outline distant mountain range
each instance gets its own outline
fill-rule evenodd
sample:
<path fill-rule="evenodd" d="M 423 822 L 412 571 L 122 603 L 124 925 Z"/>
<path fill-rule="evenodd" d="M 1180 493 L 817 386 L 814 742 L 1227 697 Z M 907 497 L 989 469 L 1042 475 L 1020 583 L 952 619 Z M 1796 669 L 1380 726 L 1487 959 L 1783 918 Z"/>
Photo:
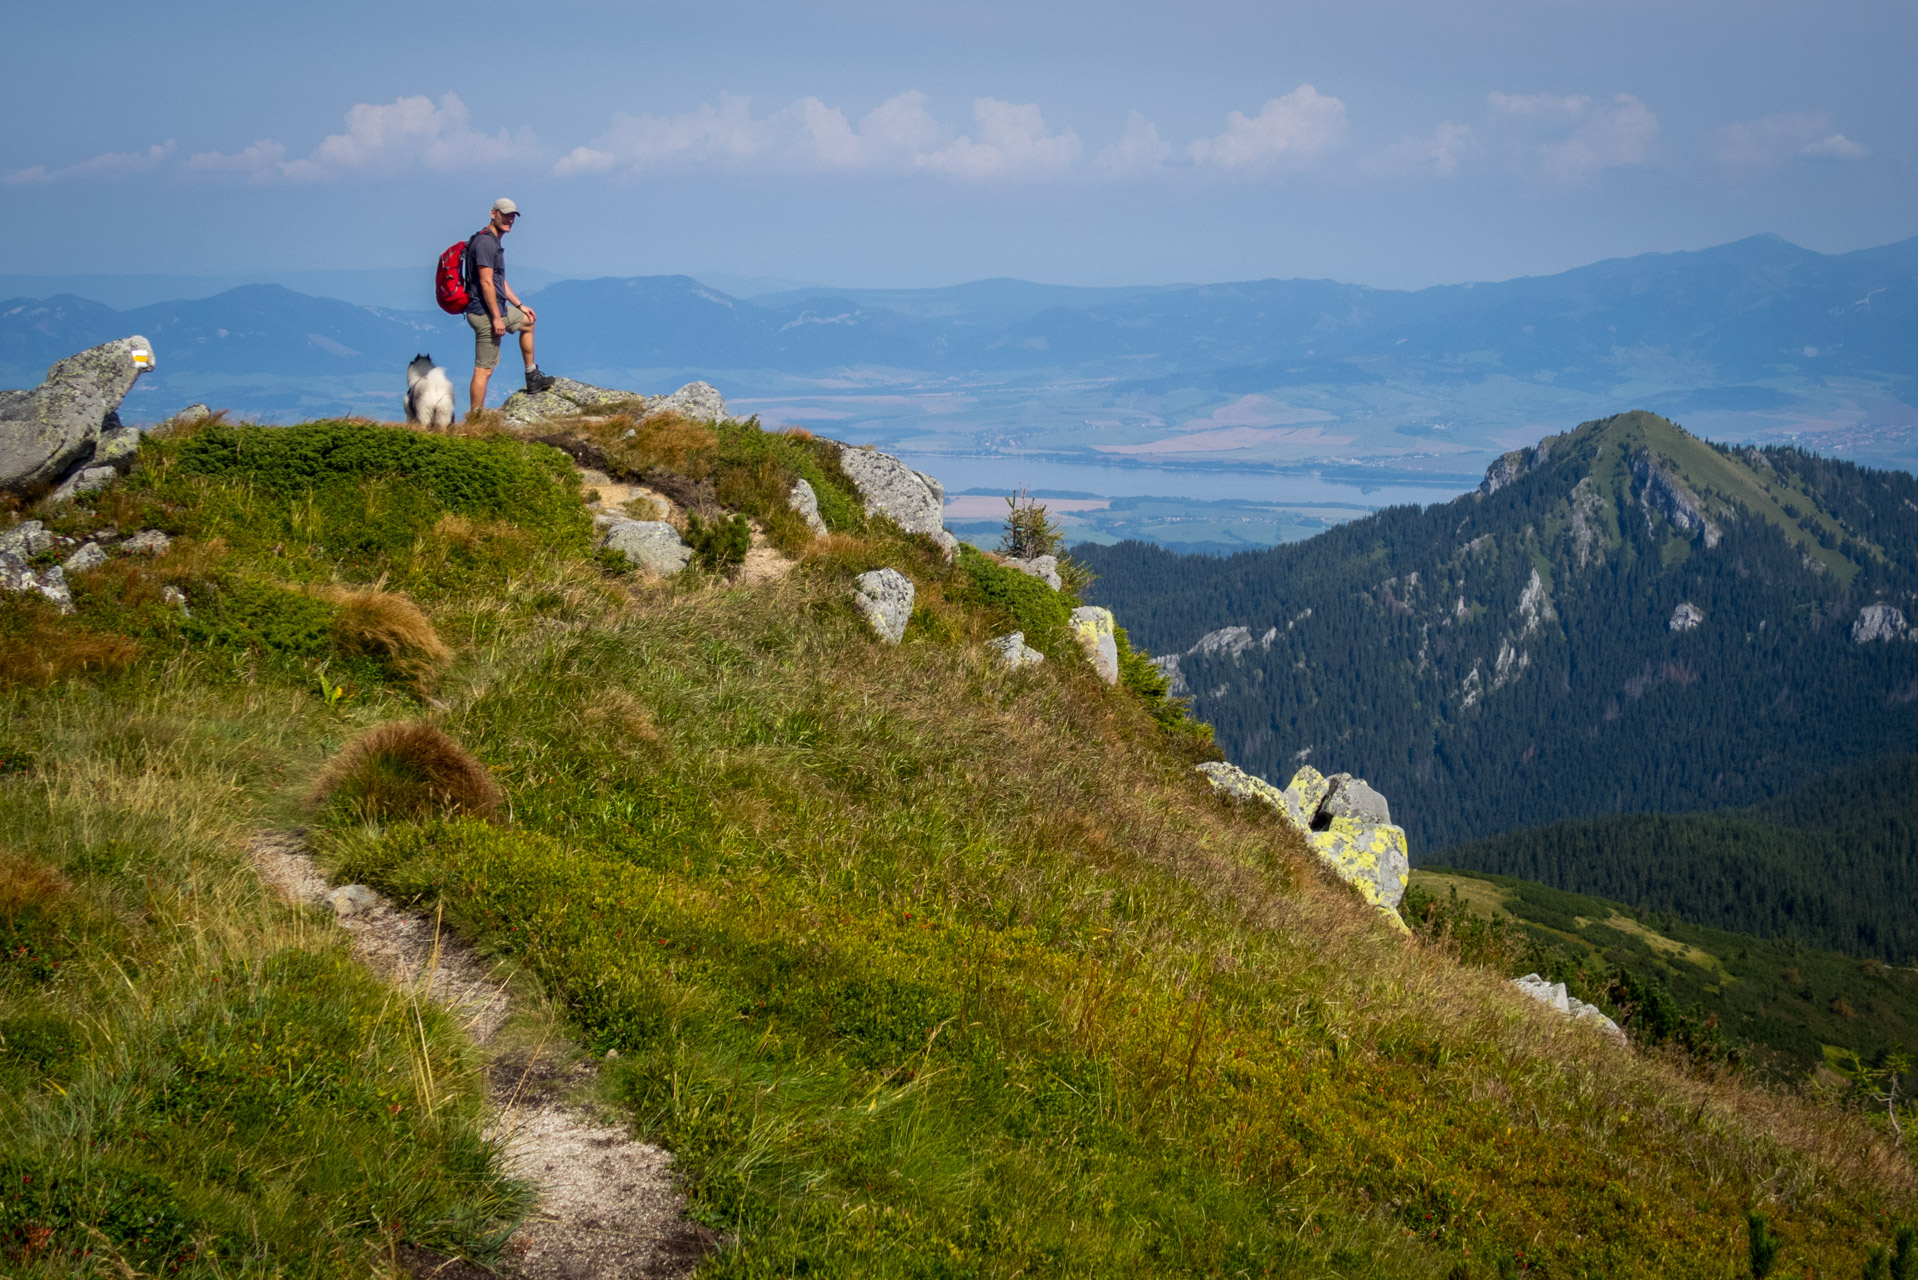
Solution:
<path fill-rule="evenodd" d="M 1138 644 L 1176 659 L 1176 672 L 1232 761 L 1283 785 L 1301 763 L 1363 775 L 1389 797 L 1417 862 L 1454 843 L 1566 818 L 1750 805 L 1843 765 L 1918 748 L 1918 478 L 1792 450 L 1713 447 L 1652 413 L 1630 413 L 1587 424 L 1498 459 L 1477 492 L 1432 507 L 1392 507 L 1292 545 L 1223 558 L 1181 557 L 1136 542 L 1077 550 L 1100 576 L 1091 598 L 1114 609 Z M 1618 883 L 1587 880 L 1563 886 L 1624 896 Z M 1511 861 L 1464 862 L 1468 866 L 1533 875 Z"/>
<path fill-rule="evenodd" d="M 1405 292 L 1310 280 L 1084 290 L 1000 279 L 930 290 L 798 290 L 741 300 L 683 276 L 558 281 L 527 294 L 540 313 L 542 363 L 583 378 L 650 389 L 698 376 L 765 414 L 918 451 L 1103 460 L 1114 464 L 1295 467 L 1360 462 L 1408 474 L 1476 471 L 1493 453 L 1540 434 L 1539 424 L 1648 406 L 1719 436 L 1804 443 L 1896 466 L 1918 462 L 1918 410 L 1910 405 L 1918 355 L 1918 239 L 1842 255 L 1822 255 L 1765 235 L 1698 252 L 1642 255 L 1544 277 Z M 0 302 L 0 382 L 30 385 L 54 358 L 138 330 L 156 342 L 161 368 L 136 400 L 162 414 L 189 398 L 214 398 L 242 413 L 280 419 L 320 412 L 375 412 L 397 397 L 401 366 L 421 349 L 461 371 L 470 337 L 458 317 L 330 302 L 274 285 L 250 285 L 208 297 L 118 311 L 71 296 Z"/>

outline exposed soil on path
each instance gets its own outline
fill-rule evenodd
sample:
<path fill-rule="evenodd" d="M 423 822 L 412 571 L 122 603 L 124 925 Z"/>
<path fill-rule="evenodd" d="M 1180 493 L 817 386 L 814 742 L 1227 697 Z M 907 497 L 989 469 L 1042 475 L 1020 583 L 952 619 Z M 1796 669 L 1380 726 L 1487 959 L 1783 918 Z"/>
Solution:
<path fill-rule="evenodd" d="M 330 906 L 362 963 L 395 985 L 413 986 L 461 1020 L 489 1058 L 485 1075 L 495 1114 L 488 1136 L 502 1142 L 510 1173 L 537 1187 L 538 1205 L 506 1245 L 496 1270 L 413 1247 L 401 1251 L 400 1259 L 412 1276 L 457 1280 L 504 1275 L 522 1280 L 665 1280 L 688 1275 L 716 1242 L 712 1232 L 683 1218 L 684 1201 L 671 1176 L 672 1156 L 661 1148 L 636 1141 L 619 1125 L 570 1100 L 590 1086 L 598 1070 L 566 1044 L 496 1050 L 492 1042 L 513 1010 L 505 973 L 441 928 L 433 916 L 401 910 L 362 885 L 333 889 L 296 832 L 266 832 L 254 838 L 248 850 L 262 877 L 292 903 Z"/>

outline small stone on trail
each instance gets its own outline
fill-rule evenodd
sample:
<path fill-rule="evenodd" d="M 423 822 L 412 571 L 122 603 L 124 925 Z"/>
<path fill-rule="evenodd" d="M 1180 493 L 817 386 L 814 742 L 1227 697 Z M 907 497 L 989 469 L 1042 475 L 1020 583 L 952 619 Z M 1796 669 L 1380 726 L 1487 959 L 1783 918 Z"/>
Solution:
<path fill-rule="evenodd" d="M 359 884 L 351 884 L 334 889 L 326 894 L 324 900 L 338 917 L 345 918 L 365 912 L 381 902 L 379 895 L 367 886 Z"/>
<path fill-rule="evenodd" d="M 692 551 L 672 525 L 662 521 L 640 521 L 621 518 L 610 521 L 600 545 L 605 549 L 618 552 L 638 568 L 659 577 L 671 577 L 685 570 L 692 557 Z"/>

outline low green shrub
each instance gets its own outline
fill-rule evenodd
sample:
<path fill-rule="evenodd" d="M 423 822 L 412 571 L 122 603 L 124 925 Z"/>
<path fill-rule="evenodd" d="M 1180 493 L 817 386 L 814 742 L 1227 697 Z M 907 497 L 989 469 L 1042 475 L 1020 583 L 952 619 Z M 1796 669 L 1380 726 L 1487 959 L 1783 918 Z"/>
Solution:
<path fill-rule="evenodd" d="M 735 514 L 708 522 L 695 513 L 687 513 L 685 539 L 692 550 L 695 563 L 707 571 L 720 574 L 730 574 L 742 564 L 751 545 L 752 529 L 745 515 Z"/>
<path fill-rule="evenodd" d="M 1005 567 L 963 542 L 959 547 L 957 567 L 964 580 L 958 595 L 961 602 L 996 616 L 1007 630 L 1024 631 L 1025 643 L 1056 660 L 1066 653 L 1072 641 L 1067 627 L 1075 602 L 1069 597 L 1051 588 L 1039 578 Z"/>

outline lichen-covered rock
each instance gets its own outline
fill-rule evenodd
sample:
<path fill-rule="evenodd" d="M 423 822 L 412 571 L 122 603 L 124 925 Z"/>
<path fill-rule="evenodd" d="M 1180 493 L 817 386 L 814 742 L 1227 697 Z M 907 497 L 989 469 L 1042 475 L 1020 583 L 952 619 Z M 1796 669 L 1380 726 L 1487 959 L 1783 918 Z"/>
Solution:
<path fill-rule="evenodd" d="M 619 553 L 637 568 L 661 578 L 674 576 L 684 570 L 690 562 L 693 552 L 673 526 L 665 522 L 616 519 L 608 524 L 600 543 L 601 548 Z"/>
<path fill-rule="evenodd" d="M 1097 606 L 1083 606 L 1073 611 L 1069 619 L 1071 630 L 1085 652 L 1099 678 L 1109 685 L 1116 685 L 1119 678 L 1118 656 L 1114 618 L 1110 610 Z"/>
<path fill-rule="evenodd" d="M 63 569 L 57 564 L 37 573 L 22 557 L 0 550 L 0 593 L 36 593 L 55 605 L 63 613 L 72 613 L 74 608 L 70 589 L 66 583 Z"/>
<path fill-rule="evenodd" d="M 820 514 L 816 492 L 804 478 L 796 480 L 788 496 L 787 504 L 790 509 L 799 514 L 817 538 L 827 536 L 828 529 Z"/>
<path fill-rule="evenodd" d="M 1014 669 L 1045 662 L 1044 655 L 1025 643 L 1023 632 L 1015 631 L 1009 635 L 992 639 L 986 642 L 987 648 L 996 653 L 1007 667 Z"/>
<path fill-rule="evenodd" d="M 341 919 L 366 912 L 381 903 L 380 895 L 366 885 L 360 884 L 351 884 L 337 887 L 324 895 L 324 901 Z"/>
<path fill-rule="evenodd" d="M 669 395 L 651 396 L 635 391 L 606 388 L 560 376 L 544 393 L 515 392 L 508 396 L 501 409 L 507 422 L 523 425 L 586 415 L 632 412 L 642 416 L 669 410 L 698 420 L 723 420 L 729 417 L 721 394 L 707 382 L 689 383 Z"/>
<path fill-rule="evenodd" d="M 55 538 L 39 520 L 28 520 L 8 529 L 0 529 L 0 554 L 10 555 L 24 561 L 54 546 Z"/>
<path fill-rule="evenodd" d="M 21 490 L 35 485 L 56 483 L 93 453 L 109 415 L 114 414 L 140 374 L 153 367 L 152 348 L 145 338 L 136 335 L 90 348 L 53 364 L 41 385 L 33 390 L 0 392 L 0 490 Z"/>
<path fill-rule="evenodd" d="M 1878 641 L 1895 641 L 1907 638 L 1911 633 L 1902 610 L 1894 606 L 1880 603 L 1865 606 L 1852 626 L 1851 637 L 1854 644 L 1862 645 Z"/>
<path fill-rule="evenodd" d="M 106 553 L 97 543 L 89 541 L 72 553 L 61 565 L 64 573 L 69 574 L 84 572 L 106 563 L 108 558 Z"/>
<path fill-rule="evenodd" d="M 1668 629 L 1674 633 L 1683 633 L 1697 629 L 1705 619 L 1704 611 L 1691 602 L 1681 602 L 1674 610 L 1668 622 Z"/>
<path fill-rule="evenodd" d="M 872 627 L 878 637 L 886 643 L 896 644 L 901 641 L 913 608 L 915 589 L 911 579 L 891 567 L 860 574 L 855 580 L 854 604 Z"/>
<path fill-rule="evenodd" d="M 1399 930 L 1409 932 L 1397 911 L 1410 872 L 1404 830 L 1390 823 L 1385 799 L 1363 782 L 1344 773 L 1328 779 L 1309 766 L 1300 769 L 1285 790 L 1225 762 L 1207 762 L 1196 767 L 1217 790 L 1236 799 L 1265 802 L 1301 832 L 1322 861 L 1355 888 Z"/>
<path fill-rule="evenodd" d="M 110 425 L 102 430 L 88 465 L 94 467 L 109 466 L 124 476 L 137 459 L 141 433 L 137 427 Z M 110 420 L 118 417 L 110 414 Z"/>
<path fill-rule="evenodd" d="M 200 421 L 211 416 L 212 412 L 206 403 L 197 402 L 189 405 L 175 414 L 169 421 L 176 425 L 186 425 Z"/>
<path fill-rule="evenodd" d="M 1005 566 L 1040 579 L 1055 591 L 1062 590 L 1062 581 L 1058 569 L 1058 558 L 1052 555 L 1043 555 L 1027 559 L 1005 558 L 1002 562 Z"/>
<path fill-rule="evenodd" d="M 957 539 L 944 528 L 943 517 L 945 498 L 943 487 L 937 479 L 914 470 L 895 457 L 869 447 L 840 446 L 839 465 L 861 497 L 867 515 L 885 515 L 907 532 L 928 535 L 943 548 L 949 559 L 956 553 Z"/>
<path fill-rule="evenodd" d="M 1595 1006 L 1569 996 L 1565 984 L 1549 982 L 1535 972 L 1520 978 L 1511 980 L 1514 986 L 1528 996 L 1573 1019 L 1594 1022 L 1604 1032 L 1622 1043 L 1626 1040 L 1625 1034 L 1612 1019 Z"/>

